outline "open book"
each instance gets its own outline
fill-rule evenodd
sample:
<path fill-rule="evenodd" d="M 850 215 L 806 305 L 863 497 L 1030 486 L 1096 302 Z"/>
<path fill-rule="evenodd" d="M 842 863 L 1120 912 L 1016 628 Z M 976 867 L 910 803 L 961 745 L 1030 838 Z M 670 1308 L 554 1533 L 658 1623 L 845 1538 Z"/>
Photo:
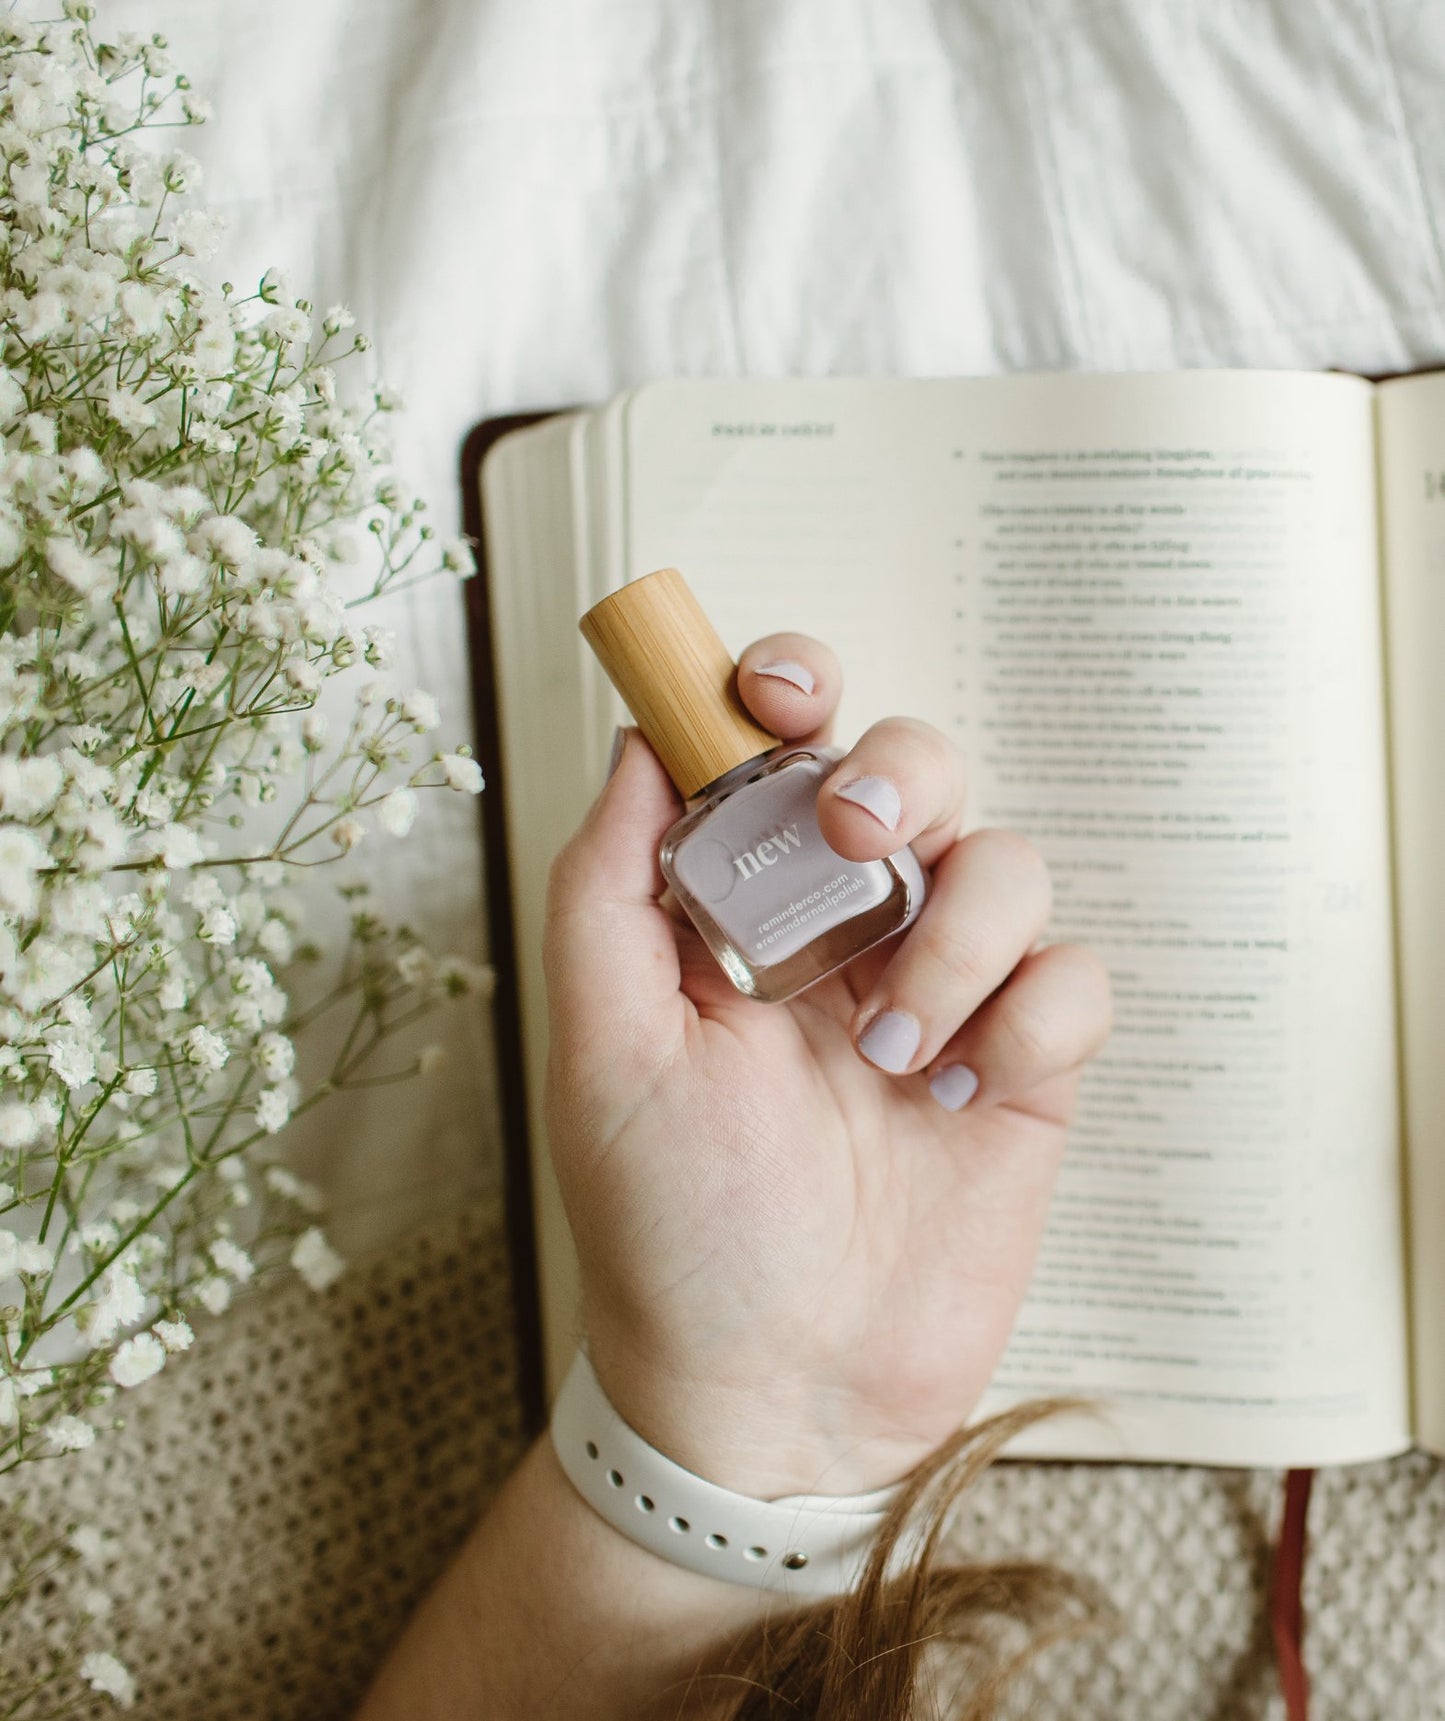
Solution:
<path fill-rule="evenodd" d="M 846 745 L 883 714 L 916 714 L 958 738 L 972 772 L 967 827 L 1002 823 L 1028 833 L 1050 861 L 1057 900 L 1051 936 L 1090 943 L 1112 967 L 1118 1027 L 1087 1078 L 1035 1280 L 984 1410 L 1060 1391 L 1101 1399 L 1104 1416 L 1044 1425 L 1025 1449 L 1035 1454 L 1298 1466 L 1379 1458 L 1417 1443 L 1445 1452 L 1445 952 L 1445 497 L 1445 375 L 1370 384 L 1338 375 L 1201 371 L 1168 375 L 661 383 L 501 438 L 483 464 L 483 519 L 548 1375 L 556 1382 L 576 1337 L 575 1267 L 547 1159 L 541 1107 L 547 1024 L 539 955 L 547 865 L 601 786 L 615 723 L 629 720 L 576 627 L 581 612 L 630 577 L 678 565 L 733 651 L 777 628 L 811 631 L 837 650 L 847 679 L 836 739 Z"/>

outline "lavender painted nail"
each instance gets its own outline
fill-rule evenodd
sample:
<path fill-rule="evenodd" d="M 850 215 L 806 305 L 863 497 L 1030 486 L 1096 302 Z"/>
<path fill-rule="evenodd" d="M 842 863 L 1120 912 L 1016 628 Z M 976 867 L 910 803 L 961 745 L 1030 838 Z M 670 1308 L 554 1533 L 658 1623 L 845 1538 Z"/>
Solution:
<path fill-rule="evenodd" d="M 960 1111 L 968 1104 L 978 1090 L 980 1083 L 978 1075 L 966 1065 L 956 1064 L 939 1069 L 929 1080 L 930 1090 L 940 1105 L 950 1112 Z"/>
<path fill-rule="evenodd" d="M 837 797 L 859 805 L 888 830 L 893 831 L 897 826 L 901 813 L 901 797 L 895 785 L 887 778 L 876 776 L 865 776 L 851 781 L 835 790 Z"/>
<path fill-rule="evenodd" d="M 920 1025 L 912 1015 L 899 1010 L 889 1010 L 873 1018 L 864 1029 L 857 1042 L 859 1051 L 877 1067 L 887 1073 L 902 1074 L 917 1051 L 921 1037 Z"/>
<path fill-rule="evenodd" d="M 803 665 L 791 660 L 781 660 L 766 665 L 758 666 L 754 672 L 758 674 L 784 680 L 797 688 L 805 694 L 811 695 L 815 688 L 815 679 L 811 672 Z"/>

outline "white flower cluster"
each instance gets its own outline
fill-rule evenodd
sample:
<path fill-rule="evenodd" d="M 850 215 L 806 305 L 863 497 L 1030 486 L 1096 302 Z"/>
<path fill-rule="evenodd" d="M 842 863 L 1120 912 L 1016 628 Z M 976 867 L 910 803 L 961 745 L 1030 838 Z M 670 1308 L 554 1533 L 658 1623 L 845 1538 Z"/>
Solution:
<path fill-rule="evenodd" d="M 427 692 L 388 693 L 389 634 L 357 618 L 364 601 L 470 560 L 463 541 L 442 546 L 387 466 L 387 390 L 348 405 L 334 361 L 367 349 L 343 306 L 320 317 L 273 271 L 246 297 L 196 272 L 217 245 L 218 223 L 183 201 L 200 179 L 190 156 L 149 146 L 146 130 L 205 118 L 158 38 L 97 40 L 93 6 L 69 0 L 63 20 L 0 19 L 0 1468 L 89 1446 L 117 1394 L 139 1387 L 192 1342 L 194 1311 L 218 1314 L 261 1266 L 285 1259 L 317 1290 L 333 1283 L 343 1264 L 316 1221 L 317 1196 L 264 1152 L 291 1117 L 329 1092 L 433 1067 L 431 1052 L 388 1074 L 358 1074 L 398 1023 L 487 977 L 429 954 L 348 886 L 351 938 L 310 1005 L 292 998 L 280 975 L 312 949 L 300 869 L 347 854 L 371 834 L 406 837 L 428 787 L 478 793 L 482 774 L 467 750 L 434 747 L 441 713 Z M 296 1033 L 322 1009 L 354 1012 L 342 1052 L 307 1085 L 298 1077 Z M 130 1678 L 109 1652 L 94 1651 L 79 1671 L 92 1687 L 128 1703 Z"/>

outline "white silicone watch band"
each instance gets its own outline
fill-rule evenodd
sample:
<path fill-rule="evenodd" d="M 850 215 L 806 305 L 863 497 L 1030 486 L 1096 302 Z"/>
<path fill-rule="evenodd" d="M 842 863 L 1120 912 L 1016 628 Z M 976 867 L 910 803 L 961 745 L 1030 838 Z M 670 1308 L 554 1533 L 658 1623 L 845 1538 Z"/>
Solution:
<path fill-rule="evenodd" d="M 856 1497 L 800 1496 L 765 1501 L 734 1493 L 706 1481 L 660 1454 L 622 1419 L 606 1397 L 584 1351 L 578 1352 L 553 1408 L 550 1435 L 563 1470 L 585 1500 L 620 1533 L 672 1563 L 737 1584 L 807 1597 L 834 1596 L 852 1587 L 865 1564 L 895 1487 Z"/>

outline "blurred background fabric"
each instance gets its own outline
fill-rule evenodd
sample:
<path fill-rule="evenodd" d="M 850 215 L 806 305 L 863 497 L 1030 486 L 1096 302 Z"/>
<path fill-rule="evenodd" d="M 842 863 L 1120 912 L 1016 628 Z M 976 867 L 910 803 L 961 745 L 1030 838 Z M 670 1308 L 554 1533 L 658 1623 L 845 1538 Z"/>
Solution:
<path fill-rule="evenodd" d="M 103 1567 L 84 1574 L 116 1598 L 107 1633 L 137 1678 L 136 1721 L 347 1721 L 384 1652 L 520 1454 L 504 1231 L 496 1202 L 483 1198 L 358 1265 L 320 1298 L 298 1282 L 247 1301 L 128 1406 L 127 1426 L 60 1464 L 30 1465 L 23 1494 L 34 1512 L 75 1514 L 109 1536 Z M 1005 1711 L 1013 1721 L 1284 1721 L 1266 1618 L 1270 1551 L 1279 1502 L 1279 1473 L 1176 1466 L 997 1464 L 965 1498 L 947 1553 L 966 1560 L 1024 1557 L 1055 1562 L 1102 1585 L 1117 1617 L 1113 1630 L 1046 1650 Z M 1316 1483 L 1304 1588 L 1313 1721 L 1439 1721 L 1445 1714 L 1445 1467 L 1418 1455 L 1322 1472 Z M 71 1585 L 41 1586 L 22 1609 L 8 1612 L 2 1655 L 40 1654 L 66 1632 Z M 99 1697 L 80 1712 L 86 1721 L 114 1718 L 114 1705 Z"/>

